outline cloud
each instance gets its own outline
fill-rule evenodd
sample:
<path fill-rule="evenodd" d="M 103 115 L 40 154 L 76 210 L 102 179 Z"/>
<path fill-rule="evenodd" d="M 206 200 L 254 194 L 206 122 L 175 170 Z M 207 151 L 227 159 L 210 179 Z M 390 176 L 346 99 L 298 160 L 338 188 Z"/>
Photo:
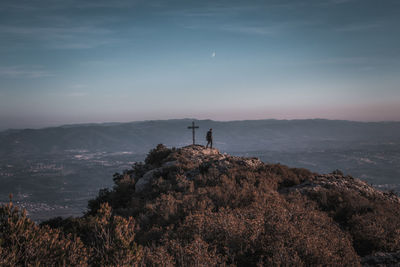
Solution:
<path fill-rule="evenodd" d="M 89 49 L 117 43 L 121 40 L 116 38 L 102 39 L 100 40 L 87 38 L 83 38 L 75 39 L 71 38 L 65 42 L 55 42 L 47 44 L 46 45 L 47 48 L 54 49 L 65 49 L 69 50 L 80 49 Z"/>
<path fill-rule="evenodd" d="M 317 6 L 327 7 L 337 5 L 342 5 L 358 1 L 359 0 L 326 0 L 322 1 L 318 0 L 314 5 Z"/>
<path fill-rule="evenodd" d="M 78 1 L 74 0 L 56 1 L 38 1 L 34 4 L 27 2 L 24 11 L 12 10 L 7 12 L 6 4 L 0 7 L 0 14 L 5 16 L 4 22 L 0 24 L 0 35 L 2 40 L 16 40 L 12 46 L 27 47 L 33 47 L 38 46 L 53 49 L 85 49 L 118 43 L 121 41 L 121 37 L 115 34 L 114 24 L 120 24 L 125 18 L 119 16 L 115 13 L 107 11 L 108 16 L 90 15 L 84 15 L 74 10 L 70 11 L 59 10 L 61 11 L 52 10 L 52 8 L 73 5 L 71 6 L 100 7 L 107 7 L 115 4 L 117 6 L 126 4 L 130 1 Z M 31 10 L 35 7 L 43 7 L 36 10 Z M 33 5 L 31 9 L 28 9 L 29 5 Z M 11 3 L 17 6 L 22 4 Z"/>
<path fill-rule="evenodd" d="M 111 36 L 112 31 L 104 28 L 92 26 L 53 27 L 31 26 L 0 26 L 0 34 L 4 36 L 8 35 L 11 36 L 17 36 L 27 40 L 43 42 L 42 45 L 48 48 L 59 49 L 87 49 L 119 42 L 120 40 Z"/>
<path fill-rule="evenodd" d="M 107 34 L 113 32 L 107 29 L 91 26 L 69 26 L 71 27 L 65 26 L 54 27 L 32 26 L 0 26 L 0 32 L 4 33 L 35 36 L 39 37 L 38 34 L 42 34 L 49 35 L 49 38 L 61 38 L 66 36 L 70 36 L 73 34 L 85 34 L 83 35 L 92 34 Z"/>
<path fill-rule="evenodd" d="M 0 67 L 0 76 L 11 78 L 41 78 L 55 76 L 54 74 L 45 70 L 41 67 L 36 66 L 30 67 L 16 66 L 13 66 L 9 67 Z"/>
<path fill-rule="evenodd" d="M 329 0 L 328 3 L 333 4 L 343 4 L 356 1 L 357 0 Z"/>
<path fill-rule="evenodd" d="M 71 86 L 71 88 L 76 89 L 78 89 L 87 88 L 88 86 L 84 84 L 75 84 Z"/>
<path fill-rule="evenodd" d="M 99 1 L 100 0 L 92 1 L 86 1 L 76 0 L 74 1 L 70 1 L 71 3 L 70 7 L 71 6 L 78 8 L 86 9 L 101 8 L 108 8 L 106 9 L 113 8 L 118 8 L 116 9 L 132 7 L 136 5 L 138 1 L 122 0 L 115 0 L 111 1 L 107 0 Z"/>
<path fill-rule="evenodd" d="M 263 7 L 260 5 L 256 5 L 247 3 L 244 5 L 233 4 L 221 5 L 217 4 L 211 5 L 208 3 L 204 2 L 204 4 L 200 4 L 196 6 L 192 6 L 191 8 L 186 8 L 179 6 L 173 9 L 169 9 L 159 10 L 157 14 L 169 16 L 180 17 L 222 17 L 220 16 L 227 17 L 236 16 L 236 15 L 254 11 Z"/>
<path fill-rule="evenodd" d="M 380 23 L 366 23 L 364 24 L 351 24 L 336 28 L 336 31 L 343 32 L 352 32 L 363 31 L 367 31 L 372 29 L 376 29 L 382 26 L 382 24 Z"/>
<path fill-rule="evenodd" d="M 69 97 L 83 97 L 88 95 L 88 93 L 84 92 L 72 92 L 66 95 Z"/>
<path fill-rule="evenodd" d="M 363 72 L 367 72 L 372 71 L 376 69 L 376 67 L 370 66 L 365 66 L 358 69 Z"/>
<path fill-rule="evenodd" d="M 362 64 L 366 63 L 370 61 L 370 59 L 366 57 L 337 57 L 335 58 L 327 58 L 319 60 L 310 61 L 307 63 L 314 64 L 328 65 L 335 64 Z"/>
<path fill-rule="evenodd" d="M 258 24 L 248 25 L 238 25 L 234 24 L 230 25 L 222 25 L 219 30 L 231 32 L 235 33 L 239 33 L 251 35 L 272 35 L 301 27 L 313 25 L 320 23 L 318 21 L 308 20 L 304 20 L 290 20 L 278 23 L 272 23 L 265 25 Z"/>
<path fill-rule="evenodd" d="M 275 29 L 276 30 L 274 27 L 262 26 L 238 26 L 227 25 L 220 27 L 220 30 L 231 32 L 241 33 L 245 34 L 256 35 L 269 35 L 275 33 Z"/>
<path fill-rule="evenodd" d="M 365 57 L 333 57 L 331 58 L 324 58 L 313 60 L 306 60 L 298 61 L 300 60 L 292 61 L 287 61 L 278 63 L 279 65 L 286 66 L 316 66 L 337 65 L 345 65 L 349 66 L 351 65 L 355 66 L 359 66 L 359 70 L 360 69 L 364 68 L 366 64 L 369 64 L 376 63 L 377 60 L 373 58 Z"/>
<path fill-rule="evenodd" d="M 211 56 L 213 58 L 217 57 L 216 56 L 216 52 L 214 51 Z"/>
<path fill-rule="evenodd" d="M 203 30 L 205 29 L 210 30 L 214 30 L 226 32 L 243 34 L 250 35 L 271 35 L 276 33 L 284 27 L 284 25 L 283 24 L 277 25 L 272 25 L 268 26 L 262 25 L 238 25 L 234 24 L 230 25 L 226 24 L 215 28 L 213 25 L 207 25 L 194 24 L 190 25 L 186 25 L 182 26 L 186 29 L 191 30 Z"/>
<path fill-rule="evenodd" d="M 107 0 L 84 0 L 86 1 L 78 0 L 70 0 L 56 1 L 52 0 L 32 1 L 11 1 L 3 0 L 1 9 L 5 9 L 26 10 L 30 11 L 33 10 L 59 10 L 75 8 L 84 9 L 94 9 L 98 8 L 117 9 L 125 8 L 134 6 L 140 1 L 126 0 L 115 0 L 111 1 Z"/>

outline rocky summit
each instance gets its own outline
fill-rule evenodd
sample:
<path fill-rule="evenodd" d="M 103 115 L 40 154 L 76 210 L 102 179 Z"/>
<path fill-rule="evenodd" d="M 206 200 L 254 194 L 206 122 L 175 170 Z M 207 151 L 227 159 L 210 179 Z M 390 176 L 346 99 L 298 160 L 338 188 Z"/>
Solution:
<path fill-rule="evenodd" d="M 151 266 L 162 265 L 190 266 L 194 265 L 211 266 L 221 265 L 250 266 L 263 265 L 267 266 L 282 265 L 308 266 L 313 265 L 367 265 L 383 263 L 396 264 L 394 255 L 400 250 L 400 198 L 393 193 L 379 191 L 367 183 L 337 171 L 330 174 L 317 174 L 304 169 L 287 167 L 279 164 L 262 163 L 258 158 L 236 157 L 197 145 L 174 149 L 159 145 L 149 153 L 144 163 L 139 163 L 123 173 L 114 175 L 115 187 L 111 190 L 103 190 L 97 198 L 89 203 L 89 214 L 94 214 L 104 201 L 110 204 L 115 214 L 125 217 L 134 217 L 136 224 L 136 241 L 144 250 L 142 264 Z"/>
<path fill-rule="evenodd" d="M 114 188 L 100 190 L 98 197 L 88 202 L 88 211 L 82 218 L 54 218 L 37 227 L 10 205 L 0 208 L 0 220 L 3 231 L 0 235 L 0 261 L 9 265 L 52 265 L 60 261 L 68 265 L 121 266 L 363 266 L 400 266 L 400 199 L 394 193 L 378 191 L 368 184 L 356 178 L 344 175 L 337 170 L 330 174 L 317 174 L 301 168 L 292 168 L 279 164 L 262 163 L 258 158 L 236 157 L 197 145 L 180 148 L 169 148 L 159 145 L 149 152 L 144 162 L 136 164 L 130 169 L 114 175 Z M 29 225 L 22 235 L 20 225 Z M 12 255 L 5 258 L 1 255 Z"/>
<path fill-rule="evenodd" d="M 135 185 L 135 191 L 140 192 L 144 190 L 146 186 L 150 184 L 155 177 L 156 179 L 158 175 L 172 168 L 190 163 L 192 168 L 185 173 L 186 179 L 191 180 L 203 170 L 212 166 L 222 172 L 231 166 L 235 164 L 248 167 L 249 169 L 253 169 L 263 163 L 260 160 L 255 158 L 250 159 L 230 156 L 226 154 L 221 154 L 216 148 L 204 148 L 204 146 L 196 145 L 192 145 L 190 146 L 184 147 L 178 150 L 159 162 L 158 162 L 154 169 L 151 164 L 148 171 L 140 177 L 137 177 L 137 181 Z M 161 165 L 160 167 L 156 166 Z"/>

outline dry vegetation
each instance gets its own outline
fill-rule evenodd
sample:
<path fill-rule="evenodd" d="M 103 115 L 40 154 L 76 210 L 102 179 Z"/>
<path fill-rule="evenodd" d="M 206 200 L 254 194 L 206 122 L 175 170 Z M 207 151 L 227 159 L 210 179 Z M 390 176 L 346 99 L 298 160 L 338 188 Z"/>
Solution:
<path fill-rule="evenodd" d="M 360 181 L 337 173 L 320 176 L 303 169 L 293 169 L 277 164 L 264 164 L 255 159 L 247 159 L 220 154 L 215 150 L 205 150 L 197 145 L 173 150 L 160 145 L 150 152 L 144 163 L 137 164 L 122 174 L 114 174 L 115 187 L 111 190 L 102 190 L 96 199 L 90 201 L 88 213 L 83 218 L 53 219 L 38 226 L 29 221 L 26 216 L 10 204 L 1 208 L 0 261 L 6 265 L 43 265 L 146 266 L 213 266 L 220 265 L 243 266 L 269 266 L 360 265 L 360 257 L 377 252 L 394 252 L 400 250 L 400 205 L 397 196 L 382 193 Z"/>

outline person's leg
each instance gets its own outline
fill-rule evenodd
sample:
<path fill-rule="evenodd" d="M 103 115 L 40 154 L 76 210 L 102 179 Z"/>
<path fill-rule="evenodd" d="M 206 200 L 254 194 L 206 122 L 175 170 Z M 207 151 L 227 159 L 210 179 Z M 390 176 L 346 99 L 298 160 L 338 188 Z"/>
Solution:
<path fill-rule="evenodd" d="M 210 143 L 210 148 L 214 147 L 213 146 L 213 142 L 211 138 Z"/>
<path fill-rule="evenodd" d="M 207 139 L 207 143 L 206 148 L 208 148 L 209 142 Z"/>

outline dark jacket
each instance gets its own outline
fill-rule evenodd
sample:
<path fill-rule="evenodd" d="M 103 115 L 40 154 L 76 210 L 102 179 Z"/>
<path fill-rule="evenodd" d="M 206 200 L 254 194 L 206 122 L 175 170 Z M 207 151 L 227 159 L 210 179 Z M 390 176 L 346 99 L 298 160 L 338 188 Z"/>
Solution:
<path fill-rule="evenodd" d="M 213 140 L 212 139 L 212 132 L 210 131 L 208 131 L 206 136 L 206 140 L 209 141 Z"/>

